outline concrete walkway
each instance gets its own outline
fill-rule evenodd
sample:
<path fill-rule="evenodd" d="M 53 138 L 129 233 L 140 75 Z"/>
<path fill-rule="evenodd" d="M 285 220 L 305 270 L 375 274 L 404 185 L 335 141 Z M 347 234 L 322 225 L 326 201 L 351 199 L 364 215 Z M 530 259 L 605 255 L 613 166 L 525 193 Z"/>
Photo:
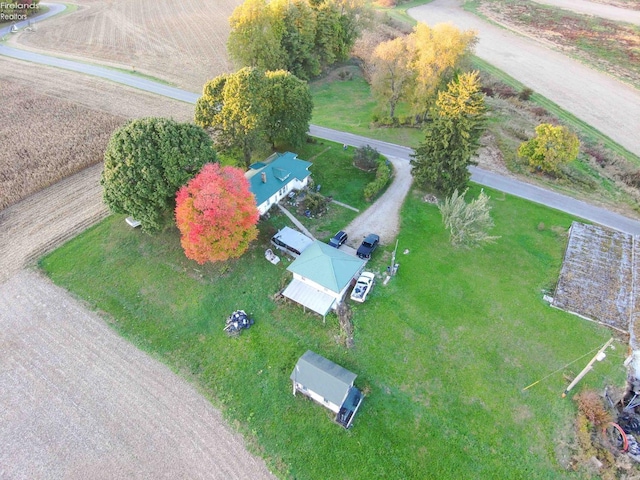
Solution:
<path fill-rule="evenodd" d="M 277 205 L 280 210 L 293 222 L 295 226 L 299 229 L 307 236 L 315 240 L 316 240 L 309 230 L 307 230 L 301 222 L 290 212 L 284 207 L 280 204 L 278 203 Z"/>
<path fill-rule="evenodd" d="M 357 212 L 361 211 L 360 210 L 356 208 L 341 202 L 334 200 L 333 199 L 331 203 L 336 204 L 343 207 L 351 210 Z"/>

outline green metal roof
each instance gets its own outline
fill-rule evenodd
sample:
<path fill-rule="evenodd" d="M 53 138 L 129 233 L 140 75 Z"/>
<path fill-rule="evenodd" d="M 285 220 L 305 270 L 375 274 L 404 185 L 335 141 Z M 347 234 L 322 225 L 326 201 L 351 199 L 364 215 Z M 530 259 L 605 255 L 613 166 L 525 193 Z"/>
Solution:
<path fill-rule="evenodd" d="M 260 205 L 267 200 L 284 186 L 292 180 L 297 179 L 301 181 L 310 175 L 308 168 L 313 163 L 298 159 L 296 154 L 289 152 L 285 152 L 269 163 L 265 163 L 260 167 L 255 169 L 261 162 L 252 165 L 251 169 L 250 186 L 250 190 L 255 196 L 257 205 Z M 263 173 L 265 174 L 266 182 L 263 181 Z"/>
<path fill-rule="evenodd" d="M 341 406 L 345 398 L 357 375 L 312 351 L 308 350 L 298 361 L 291 374 L 290 379 L 302 385 L 308 389 L 322 396 L 336 405 Z"/>
<path fill-rule="evenodd" d="M 316 240 L 313 244 L 305 249 L 302 253 L 287 269 L 317 283 L 318 284 L 336 293 L 340 292 L 364 266 L 365 261 L 326 244 Z"/>

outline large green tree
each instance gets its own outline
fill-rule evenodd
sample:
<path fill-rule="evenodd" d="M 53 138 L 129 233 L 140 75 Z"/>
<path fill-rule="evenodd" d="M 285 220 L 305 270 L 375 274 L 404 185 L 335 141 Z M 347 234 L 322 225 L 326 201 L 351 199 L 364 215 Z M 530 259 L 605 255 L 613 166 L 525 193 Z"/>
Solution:
<path fill-rule="evenodd" d="M 425 139 L 416 150 L 411 161 L 413 175 L 418 183 L 430 186 L 449 196 L 456 190 L 463 190 L 467 185 L 470 175 L 468 168 L 472 163 L 472 158 L 479 146 L 479 140 L 484 128 L 485 120 L 484 96 L 481 91 L 477 72 L 461 74 L 449 83 L 446 91 L 439 93 L 435 108 L 432 111 L 432 119 L 425 128 Z"/>
<path fill-rule="evenodd" d="M 269 69 L 284 68 L 298 77 L 305 80 L 321 74 L 321 66 L 320 59 L 316 52 L 315 44 L 317 24 L 316 13 L 306 0 L 276 0 L 270 4 L 276 18 L 282 19 L 282 24 L 280 46 L 282 53 L 282 67 L 275 63 L 271 64 Z"/>
<path fill-rule="evenodd" d="M 313 108 L 313 101 L 308 84 L 287 71 L 269 71 L 265 72 L 267 82 L 265 95 L 269 108 L 266 120 L 266 130 L 267 138 L 273 147 L 289 145 L 296 147 L 302 145 L 306 139 Z"/>
<path fill-rule="evenodd" d="M 104 164 L 101 180 L 105 202 L 113 213 L 125 213 L 140 221 L 144 230 L 151 231 L 160 229 L 170 222 L 175 205 L 175 195 L 179 188 L 187 182 L 207 163 L 215 162 L 217 158 L 211 139 L 202 128 L 192 124 L 180 123 L 164 118 L 144 118 L 130 121 L 114 132 L 105 151 Z"/>
<path fill-rule="evenodd" d="M 242 66 L 256 67 L 262 69 L 277 68 L 284 68 L 286 56 L 281 46 L 281 40 L 284 26 L 283 18 L 276 16 L 271 5 L 264 0 L 244 0 L 246 1 L 236 8 L 229 19 L 231 30 L 227 45 L 228 51 L 232 59 Z"/>
<path fill-rule="evenodd" d="M 214 133 L 214 140 L 218 148 L 225 151 L 240 150 L 247 166 L 250 163 L 252 152 L 266 143 L 266 133 L 268 105 L 266 98 L 266 79 L 263 71 L 255 68 L 244 68 L 232 74 L 224 74 L 207 83 L 204 88 L 202 97 L 197 101 L 195 115 L 195 123 L 202 127 L 210 127 Z"/>
<path fill-rule="evenodd" d="M 241 152 L 246 166 L 250 164 L 253 151 L 270 143 L 274 145 L 299 145 L 306 137 L 313 106 L 308 85 L 286 71 L 264 72 L 263 70 L 246 67 L 235 73 L 217 77 L 205 85 L 202 96 L 196 104 L 195 121 L 197 125 L 211 128 L 214 133 L 214 140 L 218 148 L 227 152 L 237 150 Z"/>

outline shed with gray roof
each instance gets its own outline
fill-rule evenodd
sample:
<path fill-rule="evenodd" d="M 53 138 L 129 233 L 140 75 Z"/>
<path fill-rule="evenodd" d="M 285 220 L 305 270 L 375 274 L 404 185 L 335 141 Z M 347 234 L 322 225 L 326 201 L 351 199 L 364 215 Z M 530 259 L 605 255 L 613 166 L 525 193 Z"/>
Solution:
<path fill-rule="evenodd" d="M 290 378 L 293 383 L 293 394 L 300 392 L 337 414 L 335 420 L 345 428 L 349 428 L 364 396 L 354 385 L 357 375 L 312 351 L 308 350 L 298 361 L 291 374 Z"/>

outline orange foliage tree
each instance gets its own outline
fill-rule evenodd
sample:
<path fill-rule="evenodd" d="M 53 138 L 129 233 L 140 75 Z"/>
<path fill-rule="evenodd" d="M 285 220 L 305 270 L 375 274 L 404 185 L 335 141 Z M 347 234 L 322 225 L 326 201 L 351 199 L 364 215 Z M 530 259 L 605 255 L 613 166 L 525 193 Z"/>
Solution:
<path fill-rule="evenodd" d="M 257 238 L 258 231 L 256 226 L 259 216 L 254 197 L 249 188 L 249 183 L 240 169 L 228 166 L 222 167 L 218 164 L 206 164 L 196 176 L 178 191 L 176 199 L 176 222 L 181 234 L 181 244 L 187 257 L 203 264 L 208 261 L 213 262 L 241 256 L 248 248 L 250 242 Z"/>

